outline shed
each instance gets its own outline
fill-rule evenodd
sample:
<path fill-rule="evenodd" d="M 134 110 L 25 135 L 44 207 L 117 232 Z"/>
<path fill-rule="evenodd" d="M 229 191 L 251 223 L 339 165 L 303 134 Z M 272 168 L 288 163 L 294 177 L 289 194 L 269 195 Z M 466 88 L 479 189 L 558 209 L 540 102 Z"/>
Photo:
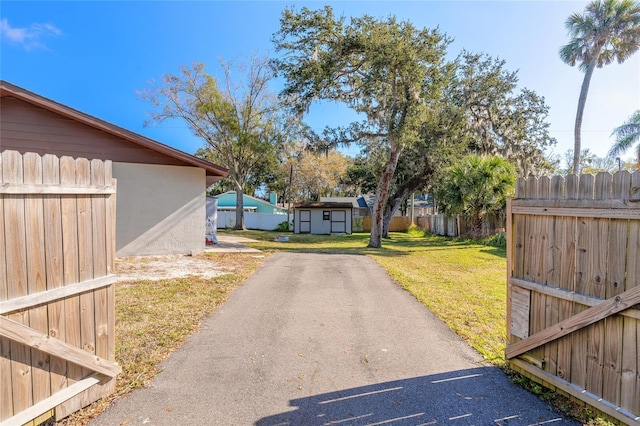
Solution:
<path fill-rule="evenodd" d="M 15 150 L 21 153 L 28 152 L 113 161 L 113 176 L 117 179 L 116 256 L 185 254 L 204 251 L 206 187 L 228 175 L 227 169 L 58 103 L 4 81 L 0 80 L 0 150 Z"/>
<path fill-rule="evenodd" d="M 329 234 L 352 234 L 352 216 L 353 204 L 350 202 L 307 202 L 294 205 L 294 233 Z"/>

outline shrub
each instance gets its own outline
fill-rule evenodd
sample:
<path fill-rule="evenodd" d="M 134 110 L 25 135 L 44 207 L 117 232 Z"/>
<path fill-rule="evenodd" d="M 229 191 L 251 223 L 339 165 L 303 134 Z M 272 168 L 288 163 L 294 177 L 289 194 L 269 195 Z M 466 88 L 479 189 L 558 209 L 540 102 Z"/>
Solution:
<path fill-rule="evenodd" d="M 288 232 L 289 230 L 289 222 L 287 221 L 282 221 L 274 230 L 274 231 L 283 232 Z"/>

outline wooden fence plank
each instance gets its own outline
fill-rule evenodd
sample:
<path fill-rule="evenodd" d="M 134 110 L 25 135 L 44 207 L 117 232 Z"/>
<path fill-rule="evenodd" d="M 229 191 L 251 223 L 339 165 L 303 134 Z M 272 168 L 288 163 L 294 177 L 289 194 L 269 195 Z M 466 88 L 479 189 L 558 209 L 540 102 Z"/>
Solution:
<path fill-rule="evenodd" d="M 513 234 L 513 247 L 511 251 L 513 260 L 512 266 L 512 270 L 507 272 L 512 275 L 511 276 L 519 278 L 524 278 L 524 259 L 526 228 L 526 218 L 523 216 L 516 216 L 512 219 Z M 522 177 L 516 180 L 516 197 L 524 197 L 526 193 L 525 181 Z M 508 342 L 512 343 L 520 339 L 516 335 L 508 335 Z M 528 321 L 529 314 L 527 311 L 526 316 Z M 530 328 L 528 322 L 526 325 L 527 329 Z"/>
<path fill-rule="evenodd" d="M 609 219 L 603 218 L 588 219 L 593 223 L 593 231 L 589 239 L 589 245 L 587 254 L 591 265 L 591 275 L 587 277 L 590 290 L 588 294 L 598 298 L 606 299 L 606 283 L 609 228 Z M 593 324 L 589 327 L 587 344 L 586 387 L 588 391 L 601 396 L 603 388 L 603 372 L 602 368 L 604 355 L 605 339 L 604 320 Z M 603 200 L 610 198 L 611 174 L 607 173 L 598 173 L 595 178 L 594 199 Z"/>
<path fill-rule="evenodd" d="M 43 292 L 20 297 L 5 301 L 0 302 L 0 314 L 4 314 L 27 308 L 41 304 L 47 304 L 67 297 L 80 295 L 81 293 L 88 292 L 107 287 L 113 284 L 118 280 L 114 274 L 68 285 L 63 287 L 54 288 Z"/>
<path fill-rule="evenodd" d="M 77 200 L 74 196 L 61 198 L 63 247 L 63 281 L 64 285 L 75 283 L 79 281 L 79 269 L 78 260 L 79 256 L 78 239 L 78 219 Z M 65 327 L 66 333 L 65 340 L 70 346 L 81 347 L 80 320 L 80 314 L 79 296 L 65 298 Z M 60 181 L 63 186 L 76 185 L 76 163 L 73 158 L 62 156 L 60 160 Z M 82 368 L 75 364 L 67 362 L 67 386 L 83 378 Z"/>
<path fill-rule="evenodd" d="M 11 343 L 7 338 L 0 337 L 0 378 L 0 416 L 0 420 L 5 419 L 13 415 L 13 400 L 11 379 L 11 353 L 10 349 Z M 9 232 L 5 227 L 4 200 L 5 197 L 0 195 L 0 301 L 7 300 L 8 296 L 7 266 L 6 249 L 5 244 L 6 240 L 5 231 Z M 0 182 L 3 182 L 3 157 L 0 153 Z"/>
<path fill-rule="evenodd" d="M 512 285 L 551 296 L 560 300 L 583 305 L 583 307 L 589 307 L 596 306 L 601 303 L 604 299 L 593 297 L 556 287 L 544 285 L 531 281 L 523 280 L 515 278 L 511 278 L 509 281 Z M 640 310 L 635 307 L 618 313 L 618 315 L 631 318 L 640 319 Z"/>
<path fill-rule="evenodd" d="M 93 246 L 92 250 L 94 254 L 93 263 L 94 277 L 104 276 L 108 274 L 108 269 L 107 265 L 110 260 L 107 259 L 108 248 L 107 243 L 107 233 L 111 231 L 107 229 L 106 202 L 104 197 L 92 197 L 92 206 Z M 108 307 L 108 290 L 104 288 L 94 291 L 95 305 L 95 339 L 96 345 L 95 352 L 98 356 L 108 359 L 109 355 L 108 348 L 108 320 L 109 316 Z M 94 159 L 91 163 L 91 185 L 105 185 L 106 175 L 105 163 Z"/>
<path fill-rule="evenodd" d="M 10 298 L 22 296 L 28 294 L 26 247 L 25 201 L 23 197 L 18 196 L 6 195 L 4 199 L 5 217 L 5 228 L 9 230 L 5 235 L 7 270 L 7 281 L 9 285 L 8 297 Z M 32 405 L 31 354 L 29 348 L 13 341 L 10 345 L 11 357 L 11 376 L 13 392 L 13 412 L 17 413 Z M 3 155 L 3 182 L 23 182 L 23 165 L 22 156 L 14 151 L 5 151 L 0 154 Z M 28 325 L 30 320 L 28 311 L 10 314 L 10 319 Z"/>
<path fill-rule="evenodd" d="M 605 336 L 606 344 L 604 349 L 603 372 L 603 383 L 602 398 L 620 406 L 622 340 L 624 319 L 619 316 L 612 316 L 605 321 Z M 627 246 L 629 221 L 615 219 L 610 222 L 609 229 L 607 265 L 607 275 L 605 285 L 605 298 L 615 297 L 624 291 L 624 285 L 627 257 Z M 611 197 L 615 199 L 622 199 L 628 194 L 631 178 L 630 173 L 616 173 L 613 177 L 613 181 Z"/>
<path fill-rule="evenodd" d="M 607 299 L 600 304 L 582 311 L 578 314 L 525 339 L 510 345 L 505 352 L 508 358 L 512 358 L 555 339 L 565 336 L 603 319 L 629 308 L 636 304 L 640 303 L 640 286 L 631 289 L 611 299 Z"/>
<path fill-rule="evenodd" d="M 116 217 L 116 195 L 111 195 L 105 202 L 107 249 L 107 273 L 112 274 L 115 270 Z M 107 322 L 107 331 L 108 359 L 115 362 L 115 285 L 111 285 L 107 290 L 107 310 L 109 314 Z M 105 164 L 105 182 L 110 182 L 115 189 L 118 184 L 112 175 L 112 164 L 110 161 Z"/>
<path fill-rule="evenodd" d="M 557 247 L 562 245 L 562 241 L 565 218 L 559 217 L 545 218 L 546 226 L 546 234 L 547 242 L 545 246 L 546 268 L 547 276 L 544 284 L 556 287 L 560 286 L 562 258 L 563 252 Z M 544 369 L 553 374 L 557 374 L 558 351 L 558 341 L 554 341 L 545 346 L 544 357 Z M 547 297 L 545 309 L 545 324 L 548 326 L 558 323 L 560 319 L 560 299 L 553 297 Z M 564 179 L 560 176 L 555 176 L 550 180 L 549 199 L 557 199 L 564 196 Z"/>
<path fill-rule="evenodd" d="M 7 338 L 0 336 L 0 377 L 2 378 L 0 381 L 0 420 L 8 418 L 13 415 L 13 398 L 11 374 L 11 341 Z"/>
<path fill-rule="evenodd" d="M 575 292 L 576 266 L 576 242 L 577 218 L 573 217 L 564 217 L 560 219 L 561 228 L 559 229 L 561 241 L 556 246 L 556 250 L 561 252 L 560 276 L 559 287 L 567 291 Z M 571 335 L 558 340 L 558 352 L 556 369 L 558 377 L 569 380 L 571 375 L 572 339 Z M 577 199 L 578 195 L 578 177 L 572 174 L 565 177 L 564 182 L 564 191 L 562 195 L 561 201 L 565 201 Z M 559 305 L 559 311 L 558 320 L 562 321 L 570 317 L 573 313 L 573 303 L 562 301 Z"/>
<path fill-rule="evenodd" d="M 621 377 L 621 406 L 640 415 L 640 328 L 638 320 L 623 318 L 623 341 L 621 366 L 622 370 Z M 627 248 L 627 262 L 626 279 L 624 285 L 626 290 L 640 288 L 640 263 L 637 258 L 640 251 L 640 220 L 630 221 Z M 634 188 L 640 188 L 640 171 L 632 174 L 630 193 L 634 193 Z"/>
<path fill-rule="evenodd" d="M 612 217 L 619 218 L 617 215 L 628 215 L 620 218 L 626 219 L 633 219 L 638 217 L 637 209 L 640 208 L 640 200 L 632 201 L 627 199 L 628 193 L 624 197 L 624 199 L 596 200 L 574 199 L 514 199 L 513 204 L 514 210 L 519 214 L 533 214 L 584 217 Z M 620 172 L 615 175 L 623 175 L 627 177 L 618 177 L 618 179 L 630 179 L 632 175 L 627 172 Z M 598 212 L 592 215 L 592 211 Z"/>
<path fill-rule="evenodd" d="M 49 411 L 66 400 L 70 397 L 91 387 L 100 382 L 99 375 L 93 375 L 78 382 L 61 392 L 59 392 L 47 399 L 35 404 L 30 408 L 19 413 L 12 417 L 0 422 L 0 426 L 5 426 L 22 425 L 30 421 L 40 415 Z"/>
<path fill-rule="evenodd" d="M 88 195 L 77 196 L 78 222 L 78 234 L 79 250 L 78 255 L 79 275 L 78 277 L 80 281 L 86 281 L 94 278 L 93 263 L 93 220 L 94 214 L 92 210 L 92 197 Z M 95 354 L 95 311 L 93 291 L 81 293 L 79 296 L 80 308 L 80 322 L 81 348 L 90 353 Z M 87 158 L 80 158 L 76 160 L 76 183 L 82 186 L 91 185 L 91 164 Z M 82 376 L 85 377 L 92 373 L 84 369 Z"/>
<path fill-rule="evenodd" d="M 547 231 L 545 224 L 545 218 L 538 216 L 534 216 L 527 219 L 530 225 L 527 231 L 527 247 L 525 261 L 527 265 L 525 268 L 525 278 L 540 283 L 546 283 L 546 260 L 545 251 L 548 238 Z M 534 334 L 545 329 L 545 321 L 546 295 L 534 291 L 531 295 L 530 324 L 530 335 Z M 527 199 L 545 199 L 549 197 L 549 179 L 543 176 L 537 179 L 533 178 L 528 178 Z M 544 359 L 545 353 L 545 347 L 537 347 L 532 352 L 533 356 L 539 359 Z"/>
<path fill-rule="evenodd" d="M 55 195 L 44 195 L 44 210 L 47 223 L 45 230 L 46 269 L 48 290 L 58 289 L 64 286 L 63 275 L 62 213 L 60 197 Z M 48 316 L 49 336 L 64 340 L 66 336 L 65 317 L 65 301 L 52 301 L 48 306 Z M 67 364 L 62 358 L 52 356 L 50 361 L 51 381 L 51 390 L 54 394 L 67 386 Z M 58 157 L 53 155 L 43 155 L 43 180 L 44 184 L 60 185 L 60 162 Z"/>
<path fill-rule="evenodd" d="M 85 195 L 108 194 L 114 194 L 116 189 L 111 186 L 76 185 L 60 186 L 60 185 L 24 183 L 0 183 L 0 194 L 27 195 L 51 195 L 55 194 L 60 195 Z"/>
<path fill-rule="evenodd" d="M 94 372 L 98 372 L 113 377 L 121 372 L 121 367 L 111 362 L 96 356 L 82 349 L 57 339 L 51 338 L 47 335 L 30 328 L 27 326 L 0 315 L 0 335 L 1 335 L 30 348 L 37 348 L 47 353 L 57 356 L 63 357 L 71 362 Z"/>
<path fill-rule="evenodd" d="M 40 293 L 46 290 L 46 270 L 44 244 L 44 208 L 43 199 L 39 197 L 27 197 L 25 201 L 25 210 L 26 232 L 28 294 Z M 36 349 L 31 349 L 33 398 L 33 404 L 50 396 L 50 375 L 49 366 L 50 358 L 47 354 Z M 24 183 L 37 184 L 42 183 L 43 175 L 41 157 L 37 154 L 27 153 L 23 155 L 24 173 Z M 48 311 L 46 306 L 40 305 L 30 309 L 30 327 L 43 333 L 48 333 Z"/>
<path fill-rule="evenodd" d="M 595 226 L 592 220 L 588 218 L 578 218 L 576 230 L 577 235 L 576 240 L 576 292 L 585 294 L 589 294 L 590 288 L 589 278 L 592 272 L 592 266 L 590 257 L 591 253 L 589 249 Z M 572 336 L 571 381 L 573 383 L 582 388 L 586 388 L 587 365 L 587 345 L 588 337 L 587 330 L 579 329 Z M 579 180 L 578 191 L 578 197 L 582 200 L 593 200 L 595 177 L 592 175 L 581 175 Z M 584 309 L 582 306 L 573 304 L 573 315 L 577 314 Z"/>

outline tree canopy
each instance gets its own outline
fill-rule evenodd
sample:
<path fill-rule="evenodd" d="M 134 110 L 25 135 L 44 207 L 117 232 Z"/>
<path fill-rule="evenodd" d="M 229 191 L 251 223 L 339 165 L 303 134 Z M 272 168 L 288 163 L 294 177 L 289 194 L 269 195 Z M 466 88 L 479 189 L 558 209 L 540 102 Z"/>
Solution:
<path fill-rule="evenodd" d="M 506 70 L 504 61 L 492 58 L 487 55 L 462 52 L 456 60 L 448 64 L 440 99 L 431 101 L 431 114 L 425 117 L 421 127 L 419 141 L 403 149 L 392 181 L 390 193 L 383 220 L 383 236 L 388 236 L 388 225 L 395 212 L 402 207 L 413 192 L 426 190 L 433 185 L 434 174 L 439 170 L 450 165 L 465 154 L 500 155 L 517 165 L 518 175 L 542 174 L 552 169 L 553 164 L 545 157 L 544 150 L 557 142 L 550 136 L 546 119 L 548 110 L 543 98 L 526 89 L 519 90 L 517 73 Z M 363 173 L 363 166 L 351 171 L 351 176 L 359 180 L 361 187 L 369 186 L 373 175 L 378 177 L 384 161 L 384 146 L 371 142 L 364 146 L 362 158 L 358 160 L 358 164 L 366 164 L 370 174 Z"/>
<path fill-rule="evenodd" d="M 273 76 L 266 58 L 252 57 L 248 65 L 243 64 L 235 67 L 229 62 L 220 62 L 224 77 L 220 80 L 206 73 L 204 64 L 196 63 L 191 67 L 183 66 L 179 75 L 164 75 L 161 82 L 154 82 L 150 88 L 139 93 L 141 98 L 150 102 L 156 109 L 150 113 L 151 122 L 161 122 L 168 119 L 180 119 L 187 123 L 192 132 L 206 142 L 206 153 L 200 151 L 200 155 L 229 169 L 229 178 L 237 194 L 236 213 L 236 229 L 244 229 L 243 202 L 244 189 L 251 177 L 264 172 L 270 163 L 275 165 L 276 149 L 287 137 L 292 128 L 287 121 L 277 97 L 269 91 L 268 84 Z M 240 78 L 234 78 L 233 71 L 237 71 Z"/>
<path fill-rule="evenodd" d="M 318 11 L 302 8 L 300 13 L 291 8 L 284 11 L 280 20 L 280 30 L 273 35 L 274 48 L 282 55 L 272 61 L 277 72 L 285 77 L 286 81 L 282 95 L 293 100 L 292 105 L 298 114 L 305 114 L 315 100 L 323 100 L 341 102 L 362 115 L 363 119 L 335 132 L 342 143 L 378 140 L 386 149 L 386 162 L 378 180 L 369 247 L 380 247 L 383 213 L 388 197 L 392 179 L 402 150 L 420 140 L 420 129 L 423 121 L 430 112 L 430 100 L 438 98 L 442 85 L 446 48 L 450 40 L 438 30 L 417 29 L 411 23 L 390 17 L 385 20 L 378 20 L 368 15 L 352 18 L 348 23 L 344 17 L 336 17 L 331 7 L 326 6 Z"/>
<path fill-rule="evenodd" d="M 471 220 L 471 234 L 476 236 L 481 234 L 483 219 L 487 214 L 494 213 L 504 210 L 507 196 L 512 195 L 514 190 L 515 180 L 517 175 L 515 166 L 502 158 L 497 156 L 487 156 L 469 155 L 453 165 L 440 171 L 435 193 L 442 211 L 451 215 L 460 215 Z"/>

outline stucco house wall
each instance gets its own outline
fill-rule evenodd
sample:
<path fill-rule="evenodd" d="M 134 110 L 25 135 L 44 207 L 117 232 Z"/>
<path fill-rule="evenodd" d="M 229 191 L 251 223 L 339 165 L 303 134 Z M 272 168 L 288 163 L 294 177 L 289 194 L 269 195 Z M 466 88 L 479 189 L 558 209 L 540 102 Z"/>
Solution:
<path fill-rule="evenodd" d="M 205 222 L 206 212 L 205 201 L 204 170 L 192 167 L 170 166 L 123 163 L 115 162 L 113 166 L 113 175 L 118 181 L 116 224 L 116 256 L 168 254 L 184 254 L 202 252 L 204 248 Z M 121 184 L 121 182 L 135 182 L 135 184 Z"/>
<path fill-rule="evenodd" d="M 116 212 L 116 256 L 145 255 L 188 254 L 204 251 L 206 218 L 205 191 L 209 185 L 227 175 L 227 170 L 219 166 L 81 112 L 0 80 L 0 151 L 15 150 L 23 154 L 27 152 L 113 161 L 113 176 L 117 179 Z"/>

